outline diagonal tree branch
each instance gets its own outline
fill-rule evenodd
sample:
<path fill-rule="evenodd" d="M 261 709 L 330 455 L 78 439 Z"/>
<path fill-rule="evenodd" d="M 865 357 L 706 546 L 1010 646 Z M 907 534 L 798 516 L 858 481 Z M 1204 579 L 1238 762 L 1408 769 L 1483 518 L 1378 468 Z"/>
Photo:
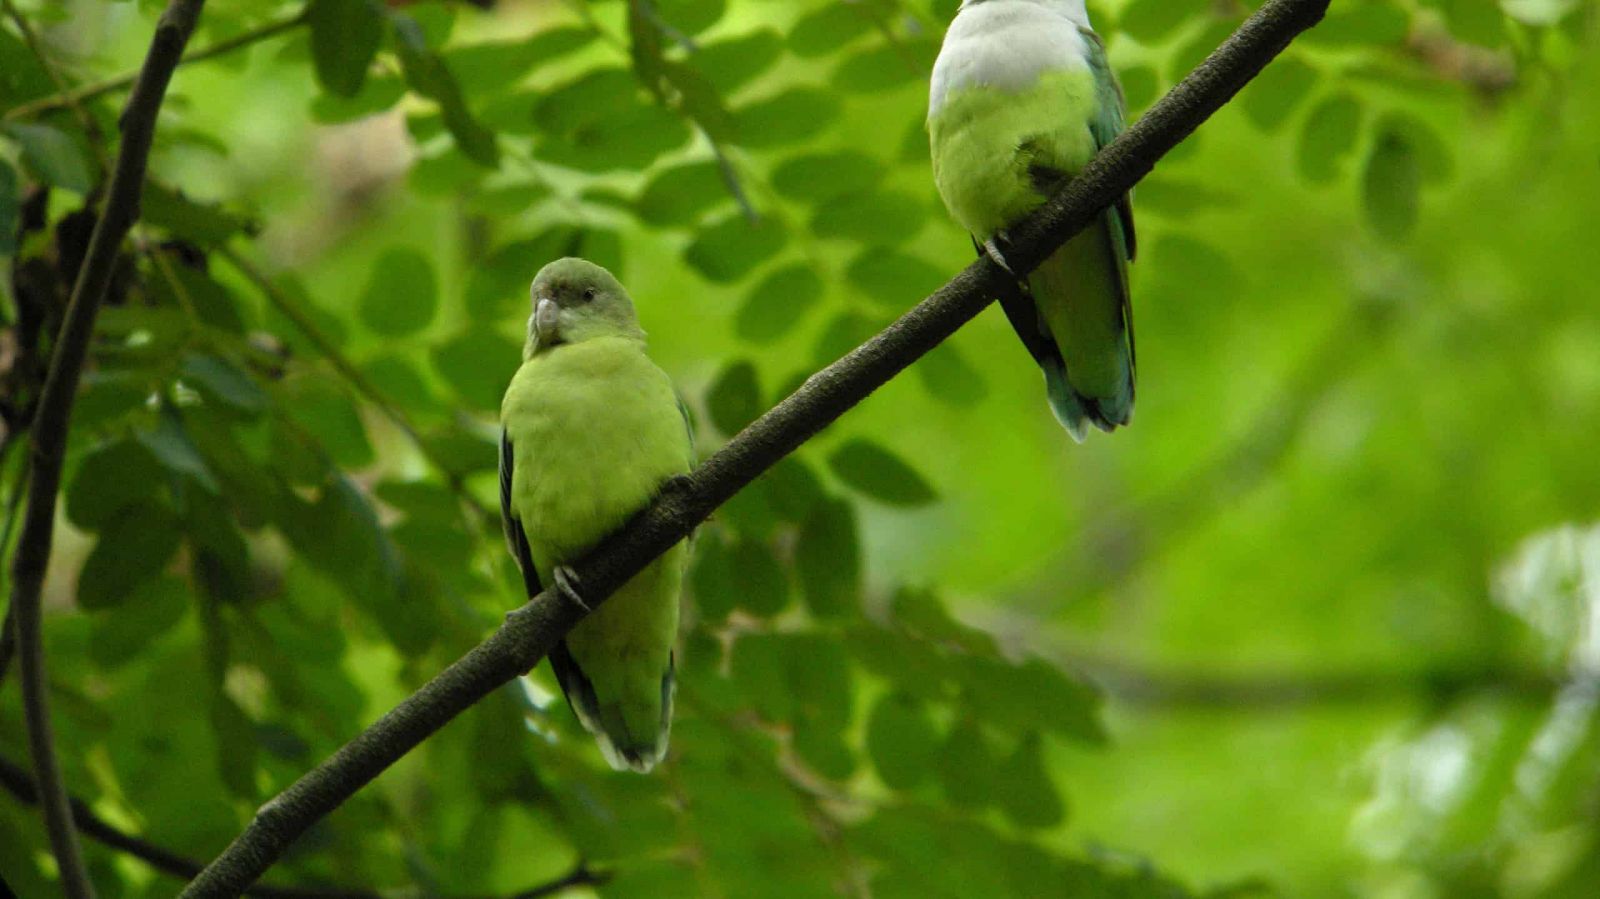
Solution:
<path fill-rule="evenodd" d="M 1010 276 L 988 259 L 981 259 L 871 340 L 806 381 L 796 392 L 756 421 L 586 557 L 575 569 L 591 607 L 684 537 L 713 510 L 977 315 L 1010 283 Z M 461 712 L 533 665 L 583 617 L 583 609 L 547 591 L 508 615 L 500 629 L 259 810 L 251 824 L 182 894 L 186 897 L 237 896 L 279 858 L 294 839 Z M 1028 272 L 1136 184 L 1168 152 L 1222 106 L 1300 33 L 1322 19 L 1330 0 L 1269 0 L 1224 44 L 1036 214 L 1012 232 L 1014 246 L 1007 255 L 1019 273 Z"/>
<path fill-rule="evenodd" d="M 24 713 L 46 824 L 66 895 L 74 899 L 92 896 L 55 753 L 48 706 L 41 628 L 41 590 L 51 551 L 55 510 L 71 410 L 98 310 L 112 278 L 119 246 L 136 220 L 147 162 L 160 108 L 169 82 L 199 16 L 205 0 L 172 0 L 157 24 L 151 46 L 120 121 L 123 136 L 104 209 L 95 227 L 79 273 L 38 405 L 30 440 L 32 482 L 14 561 L 11 606 L 20 663 Z"/>
<path fill-rule="evenodd" d="M 199 861 L 123 831 L 96 815 L 86 803 L 74 797 L 70 801 L 77 827 L 85 835 L 107 846 L 140 859 L 159 872 L 182 878 L 191 878 L 203 868 Z M 303 887 L 257 884 L 247 889 L 246 894 L 261 899 L 383 899 L 383 893 L 375 890 L 328 887 Z M 554 895 L 579 886 L 602 884 L 610 878 L 608 872 L 593 870 L 581 861 L 561 877 L 516 893 L 504 899 L 535 899 Z M 27 770 L 6 758 L 0 756 L 0 786 L 25 804 L 38 804 L 38 792 Z"/>

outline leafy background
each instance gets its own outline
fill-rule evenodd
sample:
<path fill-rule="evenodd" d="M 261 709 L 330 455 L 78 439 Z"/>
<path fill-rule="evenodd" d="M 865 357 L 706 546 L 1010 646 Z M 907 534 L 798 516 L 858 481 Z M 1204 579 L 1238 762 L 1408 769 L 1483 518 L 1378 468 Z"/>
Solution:
<path fill-rule="evenodd" d="M 1600 184 L 1600 15 L 1577 0 L 1338 0 L 1330 15 L 1138 188 L 1143 250 L 1134 274 L 1143 378 L 1135 427 L 1073 447 L 1046 412 L 1038 375 L 993 309 L 727 506 L 697 536 L 673 757 L 651 778 L 606 772 L 542 669 L 472 710 L 298 842 L 272 879 L 448 896 L 508 894 L 586 865 L 613 874 L 600 896 L 1583 896 L 1600 877 L 1600 478 L 1600 316 L 1589 237 Z M 519 597 L 494 515 L 494 413 L 517 356 L 529 277 L 548 258 L 575 252 L 608 264 L 634 289 L 653 351 L 690 401 L 703 453 L 965 265 L 972 251 L 933 193 L 922 126 L 927 72 L 956 0 L 394 3 L 212 3 L 192 47 L 239 39 L 245 47 L 181 69 L 163 115 L 143 212 L 101 324 L 75 419 L 46 623 L 56 725 L 69 785 L 109 822 L 197 859 L 215 855 L 265 800 L 480 638 Z M 62 82 L 88 85 L 136 67 L 160 5 L 144 0 L 9 1 L 0 37 L 0 241 L 5 497 L 16 495 L 27 419 L 103 181 L 120 93 L 40 111 Z M 1089 3 L 1136 116 L 1230 32 L 1256 2 L 1105 0 Z M 0 796 L 0 875 L 24 896 L 51 895 L 53 871 L 35 809 Z M 93 843 L 88 855 L 103 896 L 171 895 L 177 882 Z M 14 673 L 0 693 L 0 754 L 26 759 Z"/>

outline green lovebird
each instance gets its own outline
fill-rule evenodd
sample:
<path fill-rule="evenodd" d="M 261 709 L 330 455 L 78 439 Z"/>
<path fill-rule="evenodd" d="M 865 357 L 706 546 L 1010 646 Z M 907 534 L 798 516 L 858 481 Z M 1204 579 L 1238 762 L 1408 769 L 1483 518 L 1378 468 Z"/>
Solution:
<path fill-rule="evenodd" d="M 1005 228 L 1023 218 L 1081 170 L 1124 126 L 1124 101 L 1100 39 L 1091 29 L 1083 0 L 964 0 L 948 31 L 932 74 L 928 123 L 936 185 L 952 215 L 998 264 L 1010 271 L 1004 257 Z M 1022 296 L 1002 298 L 1002 306 L 1015 331 L 1043 371 L 1051 410 L 1075 440 L 1084 440 L 1089 422 L 1108 432 L 1131 421 L 1134 401 L 1135 355 L 1127 269 L 1136 249 L 1131 204 L 1126 196 L 1085 231 L 1066 244 L 1020 284 Z"/>
<path fill-rule="evenodd" d="M 507 389 L 501 410 L 500 487 L 504 531 L 531 598 L 547 583 L 584 608 L 580 585 L 568 567 L 647 504 L 665 484 L 688 473 L 693 461 L 687 420 L 668 376 L 646 355 L 645 338 L 628 293 L 610 272 L 585 260 L 567 257 L 544 266 L 531 285 L 532 307 L 522 364 Z M 648 771 L 663 758 L 667 748 L 674 688 L 674 652 L 687 550 L 682 542 L 648 566 L 578 624 L 550 654 L 553 670 L 574 712 L 613 768 Z"/>

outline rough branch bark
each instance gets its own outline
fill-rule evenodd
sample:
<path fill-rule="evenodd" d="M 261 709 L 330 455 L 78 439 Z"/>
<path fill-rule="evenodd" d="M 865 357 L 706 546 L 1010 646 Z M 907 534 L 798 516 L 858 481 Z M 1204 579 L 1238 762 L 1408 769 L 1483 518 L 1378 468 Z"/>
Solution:
<path fill-rule="evenodd" d="M 667 492 L 575 567 L 591 607 L 677 542 L 718 506 L 973 318 L 1009 285 L 1009 276 L 985 258 L 972 265 L 877 336 L 811 378 L 802 387 L 739 434 L 681 484 Z M 547 591 L 512 613 L 492 635 L 259 810 L 251 825 L 182 893 L 186 897 L 234 897 L 261 875 L 308 826 L 333 810 L 438 729 L 500 685 L 534 666 L 554 643 L 582 618 L 582 610 Z M 1297 35 L 1323 18 L 1330 0 L 1270 0 L 1213 54 L 1026 223 L 1012 231 L 1014 245 L 1007 254 L 1014 267 L 1026 273 L 1138 182 L 1161 158 L 1229 100 Z"/>
<path fill-rule="evenodd" d="M 40 630 L 42 585 L 51 549 L 55 508 L 71 410 L 98 309 L 110 282 L 119 246 L 137 218 L 147 161 L 159 112 L 169 82 L 205 0 L 173 0 L 158 21 L 150 49 L 121 118 L 122 140 L 105 207 L 96 225 L 69 304 L 36 413 L 30 441 L 32 480 L 20 538 L 14 559 L 11 600 L 21 672 L 24 711 L 45 821 L 66 895 L 75 899 L 94 895 L 82 862 L 77 836 L 56 758 L 48 708 L 44 657 Z"/>

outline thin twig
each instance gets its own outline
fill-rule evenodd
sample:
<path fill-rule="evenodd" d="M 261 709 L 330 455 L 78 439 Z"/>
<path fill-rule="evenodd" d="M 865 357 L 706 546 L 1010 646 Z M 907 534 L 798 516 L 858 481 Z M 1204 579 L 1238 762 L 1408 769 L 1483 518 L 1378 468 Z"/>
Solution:
<path fill-rule="evenodd" d="M 737 171 L 725 148 L 701 125 L 700 129 L 708 141 L 718 166 L 720 176 L 749 224 L 754 225 L 761 223 L 761 216 L 754 207 L 742 185 Z"/>
<path fill-rule="evenodd" d="M 1012 277 L 984 257 L 877 336 L 808 380 L 793 394 L 748 427 L 687 478 L 675 484 L 574 567 L 590 609 L 684 537 L 713 510 L 977 315 Z M 237 895 L 271 866 L 297 837 L 457 715 L 532 666 L 583 617 L 586 609 L 546 591 L 509 615 L 496 632 L 263 807 L 245 831 L 186 888 L 185 897 L 229 897 Z M 1012 266 L 1024 275 L 1134 186 L 1167 153 L 1224 104 L 1300 33 L 1322 19 L 1330 0 L 1269 0 L 1224 44 L 1138 122 L 1097 156 L 1084 172 L 1013 232 Z"/>
<path fill-rule="evenodd" d="M 83 85 L 55 96 L 42 98 L 11 108 L 1 118 L 6 121 L 27 119 L 132 86 L 138 76 L 138 72 L 130 72 L 94 83 Z M 299 27 L 307 21 L 308 10 L 303 10 L 293 16 L 268 22 L 227 39 L 185 54 L 178 64 L 185 65 L 218 57 Z"/>
<path fill-rule="evenodd" d="M 122 139 L 105 206 L 95 226 L 61 328 L 30 433 L 32 479 L 18 547 L 12 563 L 11 611 L 15 618 L 25 720 L 47 828 L 65 892 L 69 899 L 93 897 L 93 890 L 85 870 L 55 752 L 48 707 L 46 673 L 41 630 L 41 593 L 51 552 L 55 511 L 71 411 L 99 307 L 111 282 L 120 245 L 137 218 L 146 167 L 162 100 L 205 0 L 172 0 L 157 24 L 151 46 L 120 120 Z"/>
<path fill-rule="evenodd" d="M 3 529 L 0 533 L 0 568 L 4 567 L 9 555 L 12 534 L 22 499 L 27 490 L 30 470 L 28 459 L 24 456 L 17 477 L 17 481 L 7 502 Z M 14 604 L 8 604 L 6 615 L 0 623 L 0 687 L 3 684 L 16 649 L 16 635 L 14 615 Z M 9 443 L 0 454 L 0 470 L 3 470 L 3 463 L 9 450 Z"/>
<path fill-rule="evenodd" d="M 85 835 L 111 848 L 140 859 L 158 872 L 180 878 L 192 878 L 203 867 L 199 861 L 147 840 L 128 834 L 98 816 L 89 805 L 73 796 L 70 801 L 78 828 Z M 258 884 L 247 889 L 245 894 L 260 899 L 383 899 L 384 893 L 375 890 L 328 887 L 307 887 Z M 508 896 L 504 899 L 533 899 L 550 896 L 578 886 L 603 884 L 609 877 L 609 872 L 592 870 L 580 861 L 570 872 L 556 879 Z M 0 786 L 23 804 L 37 805 L 38 796 L 35 784 L 24 767 L 0 756 Z"/>

